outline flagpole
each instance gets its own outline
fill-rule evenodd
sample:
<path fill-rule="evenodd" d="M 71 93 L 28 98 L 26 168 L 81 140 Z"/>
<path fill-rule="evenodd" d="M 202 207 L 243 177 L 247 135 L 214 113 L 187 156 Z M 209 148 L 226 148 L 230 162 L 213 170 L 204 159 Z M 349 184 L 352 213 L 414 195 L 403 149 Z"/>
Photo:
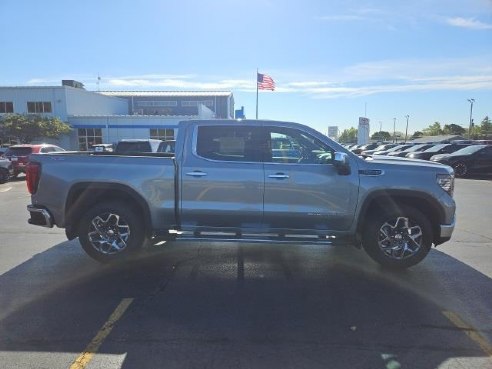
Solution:
<path fill-rule="evenodd" d="M 258 69 L 257 67 L 256 81 L 256 120 L 258 120 Z"/>

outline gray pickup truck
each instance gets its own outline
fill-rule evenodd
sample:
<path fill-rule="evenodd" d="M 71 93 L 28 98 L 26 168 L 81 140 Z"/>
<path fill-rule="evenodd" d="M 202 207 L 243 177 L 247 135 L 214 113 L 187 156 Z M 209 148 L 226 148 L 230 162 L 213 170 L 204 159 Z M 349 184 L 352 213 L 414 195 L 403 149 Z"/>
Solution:
<path fill-rule="evenodd" d="M 139 154 L 124 156 L 111 153 L 61 153 L 32 155 L 27 175 L 27 184 L 32 197 L 29 224 L 65 228 L 68 240 L 78 237 L 83 248 L 91 257 L 102 262 L 125 259 L 150 240 L 191 241 L 219 241 L 310 244 L 351 244 L 363 247 L 373 259 L 384 266 L 403 269 L 419 262 L 428 254 L 432 244 L 438 245 L 450 239 L 455 224 L 454 177 L 450 167 L 439 164 L 398 158 L 362 159 L 313 129 L 300 124 L 274 121 L 249 121 L 212 120 L 180 122 L 174 154 Z"/>

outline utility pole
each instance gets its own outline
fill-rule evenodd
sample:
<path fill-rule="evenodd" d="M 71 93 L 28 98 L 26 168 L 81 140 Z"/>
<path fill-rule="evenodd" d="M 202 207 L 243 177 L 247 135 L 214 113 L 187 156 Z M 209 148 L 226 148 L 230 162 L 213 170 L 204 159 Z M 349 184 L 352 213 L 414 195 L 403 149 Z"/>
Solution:
<path fill-rule="evenodd" d="M 407 142 L 408 126 L 409 119 L 409 115 L 407 115 L 409 114 L 405 115 L 406 119 L 406 126 L 405 139 L 405 143 Z"/>
<path fill-rule="evenodd" d="M 470 102 L 470 112 L 469 129 L 469 139 L 471 139 L 471 132 L 473 124 L 472 113 L 473 109 L 473 105 L 475 101 L 476 100 L 472 98 L 467 101 Z"/>
<path fill-rule="evenodd" d="M 382 121 L 379 121 L 380 130 L 379 131 L 379 136 L 380 140 L 384 141 L 382 139 L 382 132 L 381 134 L 382 130 Z"/>
<path fill-rule="evenodd" d="M 394 130 L 393 139 L 393 143 L 396 143 L 396 118 L 393 118 L 394 122 Z"/>

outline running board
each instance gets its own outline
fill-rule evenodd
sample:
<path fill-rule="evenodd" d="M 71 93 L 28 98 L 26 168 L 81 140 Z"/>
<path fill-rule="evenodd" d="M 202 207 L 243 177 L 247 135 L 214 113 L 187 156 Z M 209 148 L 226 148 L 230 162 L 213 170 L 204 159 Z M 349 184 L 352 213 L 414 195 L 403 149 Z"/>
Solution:
<path fill-rule="evenodd" d="M 229 233 L 199 232 L 177 232 L 174 236 L 173 241 L 180 242 L 227 242 L 250 243 L 290 244 L 315 245 L 332 245 L 336 237 L 332 236 L 304 235 L 285 235 L 263 234 L 251 234 Z"/>

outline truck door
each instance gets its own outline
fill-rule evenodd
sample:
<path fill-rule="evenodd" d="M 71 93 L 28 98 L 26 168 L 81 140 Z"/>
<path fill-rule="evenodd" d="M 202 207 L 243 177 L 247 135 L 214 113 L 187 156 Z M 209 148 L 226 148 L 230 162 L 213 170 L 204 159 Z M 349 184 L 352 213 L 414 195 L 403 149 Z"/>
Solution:
<path fill-rule="evenodd" d="M 183 230 L 200 230 L 222 228 L 256 229 L 261 226 L 263 213 L 264 172 L 261 153 L 259 137 L 262 131 L 260 124 L 252 124 L 247 126 L 222 124 L 206 126 L 202 125 L 194 127 L 193 137 L 187 138 L 193 142 L 187 142 L 186 147 L 192 147 L 192 150 L 185 150 L 181 167 L 181 222 Z"/>
<path fill-rule="evenodd" d="M 266 154 L 265 168 L 264 225 L 271 229 L 311 230 L 339 231 L 348 229 L 352 223 L 357 203 L 358 187 L 358 173 L 354 167 L 350 175 L 339 175 L 332 163 L 334 152 L 327 144 L 309 134 L 297 129 L 271 126 L 264 126 L 270 140 L 271 154 Z"/>

